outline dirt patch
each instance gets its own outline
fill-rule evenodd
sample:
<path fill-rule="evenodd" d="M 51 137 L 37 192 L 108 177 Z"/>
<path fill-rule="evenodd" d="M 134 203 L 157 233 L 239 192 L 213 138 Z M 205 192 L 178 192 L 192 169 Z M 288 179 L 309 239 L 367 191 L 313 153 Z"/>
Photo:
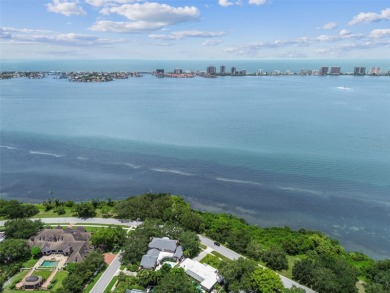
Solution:
<path fill-rule="evenodd" d="M 104 256 L 104 260 L 106 264 L 110 265 L 116 256 L 116 254 L 109 253 L 105 253 Z"/>

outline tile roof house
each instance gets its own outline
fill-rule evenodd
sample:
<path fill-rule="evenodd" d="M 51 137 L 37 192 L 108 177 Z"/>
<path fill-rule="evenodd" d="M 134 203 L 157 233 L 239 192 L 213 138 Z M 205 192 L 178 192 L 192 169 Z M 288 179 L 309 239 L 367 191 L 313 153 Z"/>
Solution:
<path fill-rule="evenodd" d="M 54 229 L 46 229 L 42 230 L 39 234 L 30 238 L 28 243 L 30 247 L 38 246 L 41 250 L 44 255 L 58 254 L 62 254 L 68 256 L 67 263 L 76 262 L 81 262 L 90 251 L 91 247 L 90 243 L 91 233 L 87 232 L 84 227 L 78 227 L 74 229 L 70 228 L 64 229 L 58 227 Z"/>
<path fill-rule="evenodd" d="M 164 259 L 168 258 L 172 258 L 176 260 L 176 261 L 180 261 L 183 257 L 183 248 L 179 244 L 178 240 L 172 240 L 168 238 L 164 237 L 165 238 L 152 238 L 152 239 L 148 246 L 149 249 L 146 254 L 142 257 L 140 266 L 144 269 L 155 269 Z"/>

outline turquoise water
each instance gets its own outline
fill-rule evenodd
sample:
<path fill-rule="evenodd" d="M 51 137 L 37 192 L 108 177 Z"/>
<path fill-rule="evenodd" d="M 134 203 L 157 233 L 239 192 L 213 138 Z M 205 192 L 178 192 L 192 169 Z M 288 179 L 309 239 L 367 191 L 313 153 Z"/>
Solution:
<path fill-rule="evenodd" d="M 329 77 L 301 76 L 200 78 L 188 79 L 159 79 L 147 75 L 143 77 L 104 83 L 76 83 L 48 78 L 40 80 L 16 79 L 1 81 L 1 149 L 1 197 L 38 201 L 48 197 L 51 189 L 60 197 L 78 200 L 100 197 L 123 198 L 130 195 L 146 192 L 168 192 L 184 195 L 196 208 L 234 213 L 253 223 L 265 226 L 284 225 L 322 230 L 339 240 L 350 249 L 363 251 L 377 258 L 390 257 L 390 232 L 388 226 L 390 219 L 390 98 L 390 77 L 363 77 L 345 76 Z M 51 62 L 2 62 L 2 70 L 18 68 L 33 70 L 75 70 L 82 67 L 86 70 L 126 70 L 147 71 L 177 63 L 185 69 L 196 69 L 211 62 L 198 63 L 181 61 L 118 62 Z M 262 69 L 297 70 L 303 67 L 316 69 L 322 64 L 333 66 L 336 61 L 308 60 L 304 67 L 297 61 L 263 61 Z M 366 60 L 359 63 L 368 67 L 377 65 L 390 69 L 390 61 Z M 228 61 L 237 67 L 257 70 L 259 66 L 248 61 Z M 350 60 L 336 64 L 345 68 L 354 67 L 356 61 Z"/>
<path fill-rule="evenodd" d="M 45 260 L 41 265 L 41 267 L 48 268 L 53 268 L 57 267 L 59 262 L 57 261 L 51 261 Z"/>

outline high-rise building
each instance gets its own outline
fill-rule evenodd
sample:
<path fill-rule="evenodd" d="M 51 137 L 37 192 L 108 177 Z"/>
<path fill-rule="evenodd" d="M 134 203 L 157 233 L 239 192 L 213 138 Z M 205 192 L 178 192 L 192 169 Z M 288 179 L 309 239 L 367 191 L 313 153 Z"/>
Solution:
<path fill-rule="evenodd" d="M 242 69 L 240 72 L 240 75 L 246 75 L 247 73 L 246 69 Z"/>
<path fill-rule="evenodd" d="M 223 74 L 221 75 L 226 74 L 226 67 L 223 65 L 221 65 L 220 68 L 220 74 Z"/>
<path fill-rule="evenodd" d="M 321 67 L 319 71 L 319 74 L 322 75 L 327 75 L 328 73 L 329 68 L 327 67 Z"/>
<path fill-rule="evenodd" d="M 232 75 L 236 75 L 237 71 L 237 68 L 233 66 L 231 69 L 231 73 Z"/>
<path fill-rule="evenodd" d="M 208 75 L 216 75 L 216 67 L 214 66 L 208 66 L 206 71 Z"/>
<path fill-rule="evenodd" d="M 174 74 L 182 74 L 183 72 L 183 70 L 179 68 L 175 68 L 177 69 L 174 69 Z"/>
<path fill-rule="evenodd" d="M 156 69 L 156 74 L 164 74 L 164 69 Z"/>
<path fill-rule="evenodd" d="M 257 75 L 263 75 L 264 73 L 263 69 L 259 69 L 257 72 Z"/>
<path fill-rule="evenodd" d="M 365 75 L 366 71 L 366 67 L 355 67 L 354 70 L 354 75 Z"/>
<path fill-rule="evenodd" d="M 340 75 L 341 71 L 341 67 L 335 66 L 336 67 L 331 67 L 330 74 L 333 75 Z"/>
<path fill-rule="evenodd" d="M 371 69 L 370 74 L 373 75 L 377 75 L 381 74 L 381 67 L 371 67 Z"/>

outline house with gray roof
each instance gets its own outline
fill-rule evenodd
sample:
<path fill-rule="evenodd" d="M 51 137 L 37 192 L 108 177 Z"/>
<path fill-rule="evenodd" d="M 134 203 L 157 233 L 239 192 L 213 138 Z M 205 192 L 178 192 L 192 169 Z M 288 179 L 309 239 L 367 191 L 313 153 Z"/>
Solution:
<path fill-rule="evenodd" d="M 59 226 L 54 229 L 45 229 L 41 231 L 35 236 L 31 237 L 28 242 L 30 247 L 38 246 L 41 250 L 42 254 L 46 255 L 57 254 L 61 254 L 68 256 L 67 263 L 75 262 L 79 262 L 83 260 L 90 251 L 91 251 L 92 247 L 90 243 L 91 233 L 87 232 L 84 227 L 71 228 L 63 229 Z"/>
<path fill-rule="evenodd" d="M 164 259 L 171 258 L 175 259 L 177 261 L 181 261 L 183 258 L 183 248 L 179 244 L 178 240 L 172 240 L 168 238 L 164 237 L 165 238 L 152 238 L 148 246 L 149 249 L 146 254 L 142 257 L 140 266 L 144 269 L 154 269 L 160 264 L 161 264 Z"/>

